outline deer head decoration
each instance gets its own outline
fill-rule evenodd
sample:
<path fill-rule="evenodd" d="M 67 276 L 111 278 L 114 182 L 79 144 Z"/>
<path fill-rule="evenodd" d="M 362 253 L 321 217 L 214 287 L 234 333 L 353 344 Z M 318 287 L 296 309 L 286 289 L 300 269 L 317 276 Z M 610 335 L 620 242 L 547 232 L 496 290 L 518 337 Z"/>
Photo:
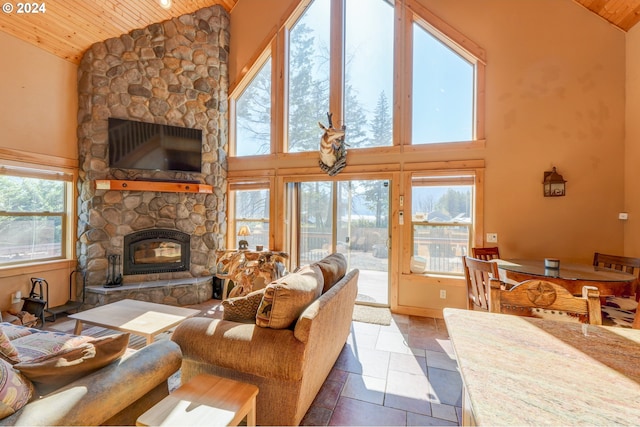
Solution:
<path fill-rule="evenodd" d="M 332 113 L 327 113 L 328 123 L 328 127 L 325 127 L 322 123 L 318 123 L 320 127 L 324 132 L 320 141 L 320 154 L 319 165 L 321 169 L 331 176 L 335 175 L 341 171 L 346 165 L 346 149 L 344 141 L 346 127 L 344 126 L 340 129 L 333 128 Z"/>

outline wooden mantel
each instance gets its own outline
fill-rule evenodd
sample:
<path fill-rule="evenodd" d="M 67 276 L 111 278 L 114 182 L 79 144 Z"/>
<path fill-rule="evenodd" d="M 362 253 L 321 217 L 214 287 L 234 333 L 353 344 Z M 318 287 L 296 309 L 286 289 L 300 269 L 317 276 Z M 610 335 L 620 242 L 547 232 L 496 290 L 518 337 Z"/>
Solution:
<path fill-rule="evenodd" d="M 127 180 L 95 180 L 97 190 L 133 191 L 145 191 L 168 192 L 201 193 L 212 194 L 213 188 L 211 185 L 195 183 L 176 182 L 166 181 L 149 181 Z"/>

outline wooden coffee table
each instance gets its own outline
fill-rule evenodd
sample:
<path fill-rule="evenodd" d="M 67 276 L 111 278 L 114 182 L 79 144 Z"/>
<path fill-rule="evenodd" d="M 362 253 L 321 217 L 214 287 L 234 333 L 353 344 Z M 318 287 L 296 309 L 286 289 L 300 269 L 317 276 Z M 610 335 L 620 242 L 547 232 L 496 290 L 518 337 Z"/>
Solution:
<path fill-rule="evenodd" d="M 198 310 L 128 299 L 126 299 L 70 315 L 68 317 L 76 320 L 74 332 L 77 336 L 81 334 L 84 323 L 129 333 L 146 337 L 146 345 L 152 344 L 155 336 L 176 326 L 185 319 L 195 316 L 201 312 Z"/>
<path fill-rule="evenodd" d="M 258 389 L 255 385 L 207 374 L 200 374 L 190 380 L 138 417 L 135 425 L 142 426 L 227 426 L 225 425 L 236 426 L 246 417 L 246 426 L 256 426 L 256 397 L 258 393 Z"/>

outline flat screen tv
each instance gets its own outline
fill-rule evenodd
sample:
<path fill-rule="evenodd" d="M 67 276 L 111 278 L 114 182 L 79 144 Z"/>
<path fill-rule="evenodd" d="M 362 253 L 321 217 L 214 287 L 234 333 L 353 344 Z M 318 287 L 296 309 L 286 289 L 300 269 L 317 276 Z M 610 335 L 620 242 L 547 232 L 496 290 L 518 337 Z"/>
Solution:
<path fill-rule="evenodd" d="M 151 123 L 112 118 L 108 118 L 108 125 L 109 166 L 113 168 L 194 172 L 201 172 L 202 144 L 202 130 Z"/>

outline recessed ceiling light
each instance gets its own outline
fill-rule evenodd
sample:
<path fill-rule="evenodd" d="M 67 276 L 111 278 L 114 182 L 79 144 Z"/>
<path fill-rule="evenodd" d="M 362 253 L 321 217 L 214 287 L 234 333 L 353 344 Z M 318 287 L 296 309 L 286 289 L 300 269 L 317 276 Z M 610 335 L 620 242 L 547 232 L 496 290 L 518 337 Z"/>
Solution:
<path fill-rule="evenodd" d="M 165 9 L 169 9 L 171 7 L 172 1 L 170 0 L 159 0 L 159 3 L 161 7 Z"/>

